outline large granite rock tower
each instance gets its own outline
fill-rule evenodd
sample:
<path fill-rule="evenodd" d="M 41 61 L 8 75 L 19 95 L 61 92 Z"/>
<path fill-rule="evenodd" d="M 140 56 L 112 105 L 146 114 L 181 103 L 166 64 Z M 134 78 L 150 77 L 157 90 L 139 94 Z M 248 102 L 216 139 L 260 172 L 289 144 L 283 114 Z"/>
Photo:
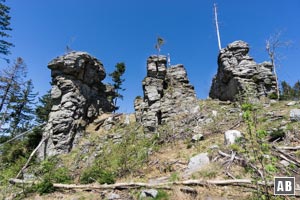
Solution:
<path fill-rule="evenodd" d="M 155 131 L 158 124 L 159 125 L 171 121 L 173 117 L 198 112 L 199 109 L 195 93 L 194 88 L 189 82 L 185 68 L 181 64 L 172 66 L 167 69 L 167 58 L 164 56 L 160 56 L 152 55 L 147 60 L 147 75 L 142 83 L 143 87 L 144 97 L 138 97 L 135 101 L 135 112 L 137 121 L 142 123 L 147 130 L 151 131 Z"/>
<path fill-rule="evenodd" d="M 39 157 L 43 159 L 45 157 L 64 153 L 68 153 L 77 142 L 79 137 L 83 135 L 86 125 L 90 122 L 97 116 L 105 112 L 110 112 L 113 110 L 113 106 L 107 98 L 115 93 L 112 90 L 112 89 L 100 82 L 105 78 L 106 74 L 103 66 L 101 62 L 95 58 L 84 52 L 72 52 L 63 56 L 57 57 L 48 64 L 48 68 L 51 69 L 52 83 L 51 97 L 54 105 L 52 107 L 49 117 L 49 119 L 45 127 L 43 136 L 48 138 L 39 150 Z"/>
<path fill-rule="evenodd" d="M 212 84 L 209 95 L 212 99 L 227 100 L 233 101 L 247 93 L 256 98 L 264 97 L 268 97 L 272 94 L 276 94 L 277 89 L 276 84 L 276 79 L 273 73 L 273 67 L 271 63 L 267 62 L 261 63 L 259 64 L 254 61 L 253 58 L 248 55 L 249 47 L 247 43 L 242 41 L 235 41 L 220 51 L 218 59 L 218 71 L 216 75 L 213 79 Z"/>

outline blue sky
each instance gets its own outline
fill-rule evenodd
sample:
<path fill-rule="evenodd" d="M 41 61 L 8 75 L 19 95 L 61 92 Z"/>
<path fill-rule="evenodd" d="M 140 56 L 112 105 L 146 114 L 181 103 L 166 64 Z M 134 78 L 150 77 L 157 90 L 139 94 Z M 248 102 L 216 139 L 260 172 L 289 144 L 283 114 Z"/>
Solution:
<path fill-rule="evenodd" d="M 146 60 L 149 55 L 156 53 L 154 47 L 157 36 L 163 37 L 167 43 L 162 47 L 162 54 L 170 53 L 172 64 L 184 64 L 187 70 L 190 81 L 195 87 L 197 96 L 203 99 L 208 96 L 212 78 L 217 70 L 217 62 L 218 48 L 215 28 L 213 18 L 213 3 L 216 2 L 218 6 L 222 47 L 236 40 L 243 40 L 249 43 L 251 47 L 250 54 L 258 63 L 268 59 L 264 47 L 266 39 L 272 34 L 279 30 L 283 31 L 282 40 L 293 40 L 293 46 L 279 51 L 284 58 L 279 69 L 279 79 L 293 83 L 300 78 L 300 68 L 298 60 L 300 56 L 300 1 L 296 0 L 279 1 L 269 0 L 222 0 L 184 0 L 154 0 L 150 1 L 142 0 L 55 0 L 48 1 L 34 0 L 8 0 L 6 4 L 11 7 L 12 24 L 11 41 L 16 45 L 12 50 L 11 58 L 23 57 L 28 67 L 28 77 L 33 79 L 35 89 L 41 95 L 50 89 L 50 71 L 47 67 L 48 62 L 54 58 L 65 53 L 67 44 L 74 50 L 88 52 L 103 62 L 107 73 L 112 72 L 117 62 L 125 62 L 127 67 L 124 86 L 126 90 L 124 94 L 124 100 L 120 102 L 120 112 L 132 112 L 134 98 L 142 93 L 142 81 L 146 74 Z M 109 83 L 109 78 L 104 81 Z M 2 62 L 1 67 L 6 66 Z"/>

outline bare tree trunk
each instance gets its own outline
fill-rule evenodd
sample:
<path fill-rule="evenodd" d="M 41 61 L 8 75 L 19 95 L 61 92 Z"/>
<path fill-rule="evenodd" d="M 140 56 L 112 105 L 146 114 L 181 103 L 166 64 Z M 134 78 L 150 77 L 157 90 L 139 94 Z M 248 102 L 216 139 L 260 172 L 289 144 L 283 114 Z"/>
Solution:
<path fill-rule="evenodd" d="M 272 60 L 271 61 L 273 66 L 273 70 L 275 77 L 276 84 L 277 90 L 277 94 L 276 92 L 277 96 L 277 100 L 281 99 L 280 98 L 280 93 L 279 84 L 276 68 L 275 61 L 274 57 L 270 59 Z"/>
<path fill-rule="evenodd" d="M 215 22 L 217 34 L 218 44 L 219 50 L 221 50 L 221 43 L 219 29 L 218 22 L 217 7 L 215 3 L 214 5 L 214 10 Z"/>
<path fill-rule="evenodd" d="M 273 66 L 273 72 L 275 76 L 276 86 L 277 91 L 276 92 L 277 96 L 277 100 L 279 100 L 280 96 L 279 84 L 277 72 L 277 67 L 280 66 L 275 63 L 275 61 L 279 61 L 279 57 L 277 54 L 277 52 L 278 48 L 291 46 L 290 45 L 291 43 L 291 41 L 282 41 L 280 40 L 281 32 L 279 31 L 273 35 L 267 40 L 266 41 L 266 50 L 270 58 L 271 62 Z"/>

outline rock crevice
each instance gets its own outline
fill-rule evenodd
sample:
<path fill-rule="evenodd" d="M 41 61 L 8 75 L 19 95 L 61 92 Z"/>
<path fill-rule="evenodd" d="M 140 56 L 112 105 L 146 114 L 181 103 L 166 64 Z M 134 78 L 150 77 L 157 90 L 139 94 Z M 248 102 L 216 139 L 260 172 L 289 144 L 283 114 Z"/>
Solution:
<path fill-rule="evenodd" d="M 169 122 L 174 117 L 181 114 L 193 112 L 197 112 L 197 102 L 194 87 L 189 82 L 185 68 L 181 64 L 172 66 L 167 69 L 167 60 L 166 56 L 160 56 L 152 55 L 147 60 L 147 75 L 142 83 L 143 87 L 144 97 L 138 97 L 135 101 L 135 112 L 137 121 L 143 123 L 144 127 L 150 131 L 154 131 L 158 125 Z"/>
<path fill-rule="evenodd" d="M 95 58 L 84 52 L 72 52 L 63 56 L 57 57 L 48 64 L 48 68 L 51 70 L 52 82 L 51 96 L 53 103 L 52 109 L 49 115 L 49 119 L 45 127 L 43 137 L 49 137 L 49 138 L 39 151 L 39 157 L 44 158 L 50 156 L 69 152 L 78 142 L 78 138 L 83 135 L 86 125 L 99 115 L 105 112 L 111 112 L 113 109 L 113 105 L 108 99 L 108 97 L 113 95 L 114 93 L 111 87 L 100 82 L 105 78 L 106 74 L 103 66 L 101 62 Z"/>
<path fill-rule="evenodd" d="M 218 59 L 218 70 L 216 75 L 213 79 L 212 84 L 209 95 L 212 99 L 227 100 L 234 101 L 241 96 L 249 94 L 253 97 L 259 98 L 262 97 L 268 97 L 272 94 L 276 94 L 277 89 L 276 84 L 276 79 L 273 73 L 273 68 L 272 64 L 268 62 L 264 62 L 259 64 L 255 62 L 253 58 L 248 55 L 249 47 L 247 43 L 243 41 L 235 41 L 220 51 Z"/>

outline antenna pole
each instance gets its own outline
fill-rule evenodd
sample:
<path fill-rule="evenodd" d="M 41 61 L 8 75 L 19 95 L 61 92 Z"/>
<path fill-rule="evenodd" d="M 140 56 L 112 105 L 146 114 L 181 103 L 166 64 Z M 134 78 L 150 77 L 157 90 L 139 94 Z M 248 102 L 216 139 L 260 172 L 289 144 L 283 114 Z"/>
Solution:
<path fill-rule="evenodd" d="M 218 23 L 217 8 L 216 4 L 214 2 L 214 12 L 215 22 L 217 34 L 218 44 L 219 50 L 221 50 L 221 43 L 219 29 Z"/>

